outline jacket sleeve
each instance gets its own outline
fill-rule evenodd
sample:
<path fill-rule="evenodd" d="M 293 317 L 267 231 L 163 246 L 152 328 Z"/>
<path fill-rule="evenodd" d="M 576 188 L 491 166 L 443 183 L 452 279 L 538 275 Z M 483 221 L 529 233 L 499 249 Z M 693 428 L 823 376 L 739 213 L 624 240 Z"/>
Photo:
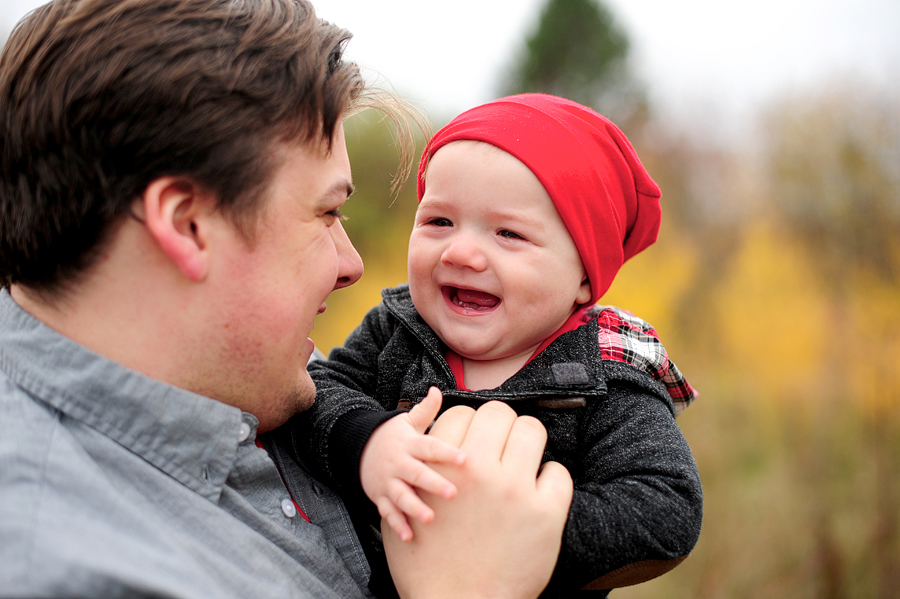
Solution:
<path fill-rule="evenodd" d="M 377 386 L 379 357 L 393 330 L 393 319 L 382 304 L 374 308 L 368 313 L 359 327 L 350 334 L 343 347 L 334 347 L 327 360 L 312 361 L 307 368 L 316 387 L 316 398 L 312 407 L 291 420 L 290 425 L 294 449 L 304 464 L 326 482 L 345 492 L 357 494 L 362 492 L 359 480 L 359 461 L 366 442 L 377 427 L 399 411 L 390 411 L 375 399 Z"/>
<path fill-rule="evenodd" d="M 699 536 L 702 517 L 702 490 L 696 465 L 690 449 L 675 420 L 671 401 L 655 381 L 650 381 L 645 373 L 627 365 L 611 364 L 607 381 L 608 397 L 587 406 L 579 433 L 579 464 L 573 468 L 575 492 L 564 534 L 562 550 L 550 589 L 575 588 L 605 589 L 636 584 L 655 577 L 674 567 L 690 553 Z"/>

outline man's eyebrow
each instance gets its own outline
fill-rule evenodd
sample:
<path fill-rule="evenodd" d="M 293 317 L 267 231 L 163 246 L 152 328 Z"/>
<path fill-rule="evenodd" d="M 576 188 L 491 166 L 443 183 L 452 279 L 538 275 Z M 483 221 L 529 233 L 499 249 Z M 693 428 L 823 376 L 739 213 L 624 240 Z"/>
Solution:
<path fill-rule="evenodd" d="M 352 182 L 348 180 L 343 180 L 335 183 L 323 193 L 320 200 L 320 204 L 330 204 L 335 196 L 340 196 L 342 200 L 350 197 L 355 192 L 355 188 Z"/>

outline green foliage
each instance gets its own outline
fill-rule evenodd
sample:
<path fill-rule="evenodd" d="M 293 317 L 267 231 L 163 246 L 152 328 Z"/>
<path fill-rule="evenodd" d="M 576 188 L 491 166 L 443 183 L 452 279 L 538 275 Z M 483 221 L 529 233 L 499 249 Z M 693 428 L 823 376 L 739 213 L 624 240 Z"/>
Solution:
<path fill-rule="evenodd" d="M 352 167 L 355 192 L 342 211 L 348 216 L 344 226 L 361 255 L 375 261 L 382 259 L 386 248 L 393 247 L 394 240 L 405 239 L 409 234 L 417 205 L 414 175 L 406 184 L 397 196 L 393 197 L 389 190 L 392 181 L 398 171 L 399 154 L 394 145 L 390 123 L 375 111 L 367 111 L 350 118 L 345 124 L 346 139 Z"/>
<path fill-rule="evenodd" d="M 643 95 L 629 74 L 626 61 L 630 44 L 625 32 L 618 27 L 611 13 L 597 0 L 549 0 L 542 13 L 537 30 L 527 41 L 525 50 L 502 89 L 503 94 L 541 92 L 562 96 L 595 108 L 617 122 L 623 120 L 644 102 Z"/>

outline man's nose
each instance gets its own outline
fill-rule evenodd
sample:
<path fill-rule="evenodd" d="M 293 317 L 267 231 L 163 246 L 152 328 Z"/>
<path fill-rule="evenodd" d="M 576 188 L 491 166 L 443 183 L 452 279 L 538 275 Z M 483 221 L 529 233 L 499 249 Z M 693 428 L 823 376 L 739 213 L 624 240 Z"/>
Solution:
<path fill-rule="evenodd" d="M 448 240 L 448 244 L 443 253 L 441 259 L 444 264 L 450 265 L 461 268 L 470 268 L 476 271 L 484 271 L 487 267 L 487 257 L 481 247 L 475 236 L 467 234 L 461 233 L 455 235 Z"/>
<path fill-rule="evenodd" d="M 338 255 L 338 277 L 334 289 L 338 289 L 350 286 L 360 279 L 364 270 L 364 266 L 360 256 L 351 242 L 340 222 L 337 222 L 332 228 L 335 245 Z"/>

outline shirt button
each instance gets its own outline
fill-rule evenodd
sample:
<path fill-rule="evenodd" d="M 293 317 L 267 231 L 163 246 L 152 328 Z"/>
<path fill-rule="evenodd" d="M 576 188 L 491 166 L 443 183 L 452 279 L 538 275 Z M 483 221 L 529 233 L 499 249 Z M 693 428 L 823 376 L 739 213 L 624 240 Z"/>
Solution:
<path fill-rule="evenodd" d="M 246 422 L 242 422 L 239 429 L 239 436 L 238 434 L 239 443 L 242 443 L 248 439 L 250 434 L 251 428 Z"/>
<path fill-rule="evenodd" d="M 282 510 L 285 515 L 289 518 L 293 518 L 297 512 L 296 508 L 291 499 L 286 498 L 282 500 L 281 505 Z"/>

